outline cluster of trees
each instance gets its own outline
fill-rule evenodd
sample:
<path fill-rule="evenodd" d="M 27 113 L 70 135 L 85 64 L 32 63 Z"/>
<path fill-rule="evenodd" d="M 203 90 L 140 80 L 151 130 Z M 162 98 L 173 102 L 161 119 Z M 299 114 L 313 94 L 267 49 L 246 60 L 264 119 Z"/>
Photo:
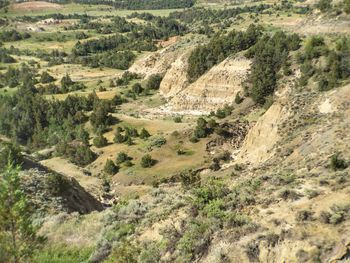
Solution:
<path fill-rule="evenodd" d="M 87 144 L 80 142 L 75 142 L 73 141 L 71 142 L 64 141 L 58 144 L 57 145 L 57 152 L 69 158 L 70 161 L 75 164 L 81 166 L 85 166 L 89 164 L 94 161 L 97 157 L 96 153 L 93 152 Z"/>
<path fill-rule="evenodd" d="M 8 50 L 4 48 L 0 48 L 0 63 L 15 63 L 16 61 L 10 54 Z"/>
<path fill-rule="evenodd" d="M 8 86 L 12 88 L 16 87 L 22 83 L 27 85 L 31 85 L 32 86 L 38 82 L 35 78 L 36 73 L 37 73 L 36 69 L 25 64 L 22 64 L 21 66 L 17 68 L 13 67 L 9 67 L 7 71 L 3 73 L 0 73 L 0 84 L 3 86 Z"/>
<path fill-rule="evenodd" d="M 172 36 L 181 35 L 188 31 L 187 27 L 183 25 L 174 19 L 170 19 L 167 17 L 157 17 L 153 16 L 144 24 L 138 24 L 128 21 L 124 18 L 116 16 L 108 23 L 104 23 L 88 21 L 79 25 L 74 25 L 75 29 L 79 28 L 84 29 L 94 29 L 100 33 L 115 33 L 114 35 L 97 39 L 92 39 L 82 42 L 78 41 L 71 51 L 73 55 L 71 62 L 84 64 L 93 67 L 99 67 L 103 66 L 121 69 L 127 69 L 135 58 L 135 54 L 131 51 L 155 51 L 157 48 L 155 44 L 155 40 L 162 39 L 166 39 Z"/>
<path fill-rule="evenodd" d="M 16 29 L 11 29 L 9 30 L 4 30 L 0 32 L 0 41 L 7 42 L 17 41 L 29 38 L 32 36 L 27 32 L 21 33 L 15 30 Z"/>
<path fill-rule="evenodd" d="M 130 71 L 125 71 L 122 76 L 117 79 L 116 81 L 116 85 L 119 86 L 125 86 L 129 84 L 132 80 L 139 79 L 142 77 L 138 75 L 139 74 L 128 72 Z"/>
<path fill-rule="evenodd" d="M 298 53 L 297 57 L 299 62 L 302 75 L 298 83 L 303 86 L 307 85 L 309 79 L 314 76 L 318 81 L 319 91 L 325 91 L 331 89 L 339 85 L 344 80 L 348 79 L 350 76 L 350 39 L 345 37 L 338 39 L 334 49 L 330 49 L 326 44 L 323 38 L 319 36 L 314 36 L 307 40 L 307 41 L 303 52 Z M 317 66 L 317 62 L 322 57 L 326 58 L 324 66 Z"/>
<path fill-rule="evenodd" d="M 341 13 L 340 7 L 341 7 L 346 14 L 350 14 L 350 1 L 348 0 L 344 0 L 338 5 L 332 6 L 332 1 L 323 0 L 319 0 L 317 4 L 315 5 L 322 13 L 326 13 L 330 11 L 335 10 L 339 13 Z"/>
<path fill-rule="evenodd" d="M 262 33 L 262 29 L 258 26 L 252 25 L 244 32 L 232 31 L 226 35 L 220 35 L 214 36 L 212 40 L 208 44 L 200 46 L 193 50 L 188 60 L 189 65 L 187 71 L 190 81 L 194 81 L 212 67 L 222 61 L 230 55 L 240 51 L 245 50 L 254 45 L 258 40 Z"/>
<path fill-rule="evenodd" d="M 192 136 L 190 139 L 190 141 L 194 143 L 198 141 L 201 138 L 205 138 L 209 135 L 213 133 L 214 129 L 217 125 L 218 124 L 214 121 L 216 120 L 211 119 L 208 121 L 205 119 L 201 117 L 197 119 L 197 124 L 195 128 Z"/>
<path fill-rule="evenodd" d="M 165 1 L 161 0 L 130 0 L 126 1 L 122 0 L 111 1 L 107 0 L 74 0 L 74 2 L 82 4 L 94 4 L 98 5 L 102 4 L 109 5 L 113 6 L 118 9 L 141 10 L 167 9 L 188 8 L 192 7 L 195 3 L 195 0 L 169 0 Z"/>
<path fill-rule="evenodd" d="M 93 106 L 93 111 L 91 114 L 89 119 L 92 126 L 95 131 L 102 131 L 106 130 L 107 127 L 113 123 L 113 117 L 109 114 L 112 110 L 111 104 L 110 101 L 99 100 L 96 104 L 95 102 Z"/>
<path fill-rule="evenodd" d="M 110 51 L 86 57 L 83 57 L 79 60 L 81 60 L 81 64 L 85 66 L 89 66 L 93 68 L 102 67 L 106 67 L 119 69 L 124 70 L 128 69 L 133 62 L 135 60 L 136 56 L 132 51 L 127 50 L 125 51 L 120 51 L 118 52 L 114 51 Z"/>
<path fill-rule="evenodd" d="M 134 143 L 132 139 L 138 137 L 142 139 L 146 139 L 150 137 L 151 136 L 149 132 L 146 129 L 142 128 L 139 134 L 136 128 L 124 127 L 125 128 L 119 127 L 117 127 L 114 138 L 114 142 L 117 143 L 125 143 L 128 145 L 133 145 Z"/>
<path fill-rule="evenodd" d="M 0 110 L 2 114 L 0 116 L 0 133 L 10 137 L 15 141 L 29 145 L 34 149 L 59 144 L 57 148 L 58 153 L 68 156 L 74 162 L 80 165 L 84 165 L 93 160 L 95 156 L 91 151 L 88 145 L 89 134 L 84 130 L 83 125 L 88 119 L 85 114 L 85 112 L 91 111 L 100 101 L 94 93 L 87 97 L 69 96 L 64 101 L 53 100 L 49 101 L 44 99 L 33 85 L 33 76 L 31 76 L 20 86 L 13 96 L 0 96 Z"/>
<path fill-rule="evenodd" d="M 25 193 L 21 184 L 19 172 L 20 172 L 20 167 L 8 160 L 7 164 L 3 166 L 4 170 L 0 174 L 0 239 L 0 262 L 30 262 L 30 259 L 36 249 L 38 249 L 43 244 L 44 238 L 37 235 L 38 227 L 33 224 L 33 208 Z"/>
<path fill-rule="evenodd" d="M 251 48 L 247 51 L 246 56 L 253 59 L 249 80 L 250 86 L 251 84 L 250 94 L 254 101 L 260 104 L 264 104 L 269 96 L 272 95 L 276 87 L 278 78 L 278 73 L 283 64 L 287 63 L 288 61 L 289 52 L 300 48 L 300 37 L 296 34 L 286 35 L 284 32 L 280 31 L 272 35 L 265 35 Z"/>
<path fill-rule="evenodd" d="M 178 11 L 172 12 L 169 16 L 169 18 L 175 19 L 185 23 L 185 24 L 192 25 L 196 22 L 200 21 L 204 21 L 208 24 L 218 23 L 225 20 L 235 17 L 242 13 L 259 13 L 271 7 L 271 5 L 263 4 L 258 4 L 260 5 L 247 6 L 241 7 L 220 9 L 208 8 L 195 8 L 187 9 L 182 11 Z"/>
<path fill-rule="evenodd" d="M 39 85 L 37 88 L 39 93 L 42 94 L 62 94 L 74 91 L 81 90 L 83 90 L 87 87 L 81 82 L 75 82 L 71 79 L 69 75 L 67 74 L 61 78 L 60 85 L 61 86 L 58 86 L 54 83 L 53 83 L 56 79 L 52 76 L 46 71 L 43 71 L 41 75 L 39 80 L 41 84 L 48 84 L 46 85 Z"/>

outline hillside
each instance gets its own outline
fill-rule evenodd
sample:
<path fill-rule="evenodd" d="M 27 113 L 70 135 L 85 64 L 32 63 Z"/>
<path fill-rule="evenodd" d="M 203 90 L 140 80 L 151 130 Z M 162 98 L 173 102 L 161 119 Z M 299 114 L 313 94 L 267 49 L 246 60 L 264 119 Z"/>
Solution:
<path fill-rule="evenodd" d="M 350 258 L 350 32 L 350 2 L 346 0 L 332 1 L 241 1 L 171 0 L 93 1 L 76 0 L 72 1 L 51 1 L 3 2 L 0 8 L 0 262 L 64 263 L 69 262 L 109 263 L 200 262 L 348 262 Z"/>

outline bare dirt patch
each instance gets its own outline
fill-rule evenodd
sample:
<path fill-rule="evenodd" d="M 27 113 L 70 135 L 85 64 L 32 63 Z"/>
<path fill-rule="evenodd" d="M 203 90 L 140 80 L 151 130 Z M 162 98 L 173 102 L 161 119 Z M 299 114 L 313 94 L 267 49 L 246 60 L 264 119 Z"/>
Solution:
<path fill-rule="evenodd" d="M 53 3 L 51 3 L 43 1 L 30 1 L 32 2 L 28 2 L 18 3 L 13 5 L 12 8 L 17 11 L 34 11 L 46 9 L 61 9 L 63 8 L 61 5 Z"/>

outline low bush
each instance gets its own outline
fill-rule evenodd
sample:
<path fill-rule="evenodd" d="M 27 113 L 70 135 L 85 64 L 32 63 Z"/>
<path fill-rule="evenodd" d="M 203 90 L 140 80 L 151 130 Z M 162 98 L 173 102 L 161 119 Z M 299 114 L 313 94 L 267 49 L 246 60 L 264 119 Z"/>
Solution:
<path fill-rule="evenodd" d="M 156 164 L 156 160 L 152 159 L 151 155 L 147 154 L 143 156 L 141 160 L 141 167 L 145 168 L 149 168 L 155 165 Z"/>
<path fill-rule="evenodd" d="M 115 174 L 119 171 L 119 167 L 116 165 L 115 164 L 112 160 L 108 159 L 106 162 L 106 163 L 104 167 L 104 172 L 105 172 L 110 175 L 114 175 Z"/>

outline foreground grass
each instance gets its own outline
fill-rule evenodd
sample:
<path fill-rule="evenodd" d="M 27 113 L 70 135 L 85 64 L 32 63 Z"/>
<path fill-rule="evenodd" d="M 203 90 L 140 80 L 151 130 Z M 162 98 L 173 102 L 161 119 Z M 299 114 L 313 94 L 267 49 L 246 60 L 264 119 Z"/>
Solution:
<path fill-rule="evenodd" d="M 82 247 L 62 246 L 54 246 L 45 248 L 37 252 L 34 257 L 32 262 L 35 263 L 75 263 L 79 262 L 80 263 L 87 262 L 90 256 L 94 249 L 87 247 L 80 248 Z"/>

